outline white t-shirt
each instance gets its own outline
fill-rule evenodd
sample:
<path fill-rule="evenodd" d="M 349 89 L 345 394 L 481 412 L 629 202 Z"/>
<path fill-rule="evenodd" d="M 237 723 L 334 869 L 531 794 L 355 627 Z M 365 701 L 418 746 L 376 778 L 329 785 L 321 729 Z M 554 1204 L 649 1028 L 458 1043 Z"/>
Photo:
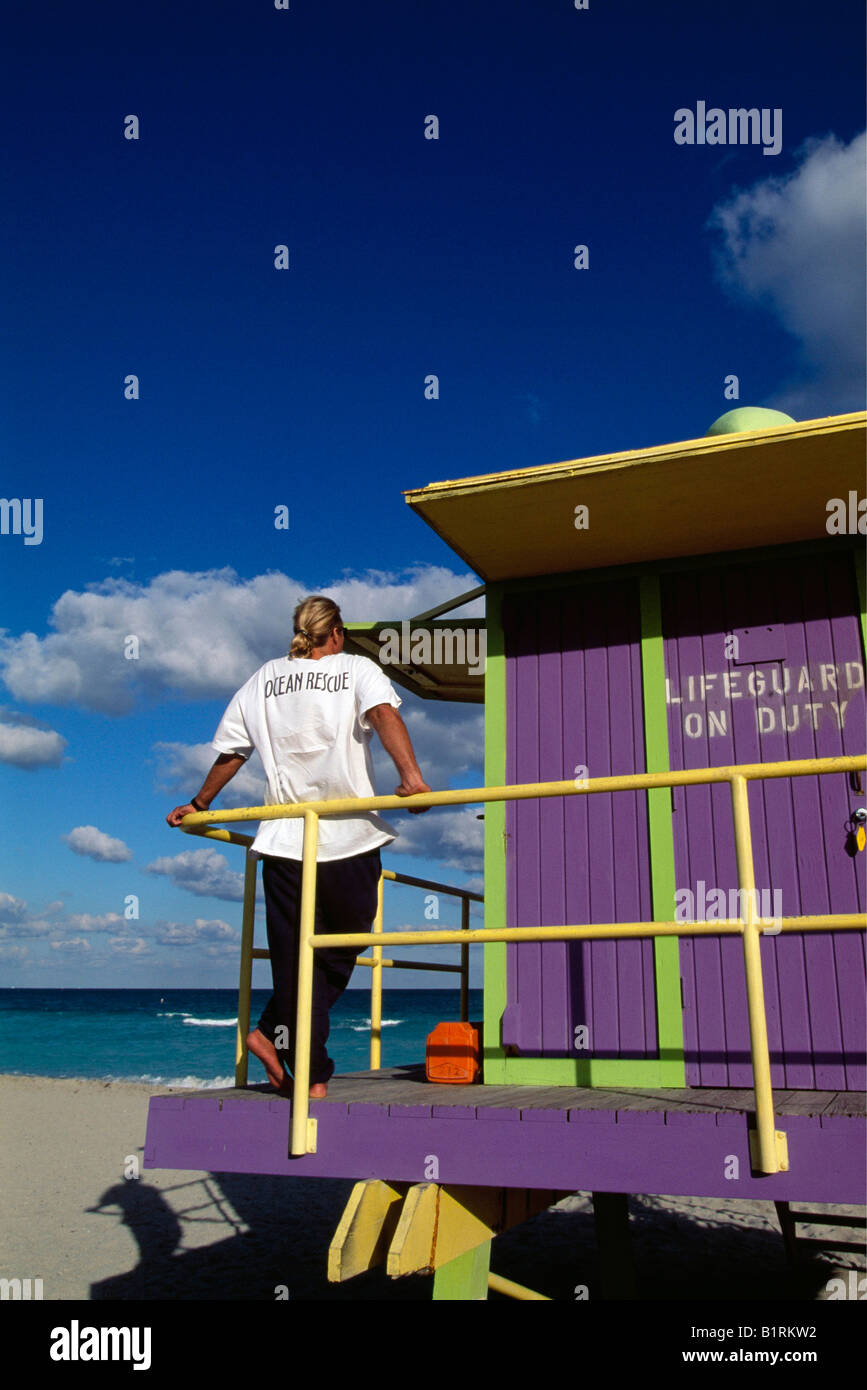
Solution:
<path fill-rule="evenodd" d="M 265 663 L 234 696 L 221 720 L 212 743 L 217 752 L 249 757 L 254 748 L 259 752 L 267 779 L 266 804 L 293 804 L 351 796 L 375 796 L 369 747 L 372 729 L 363 716 L 372 708 L 385 703 L 397 708 L 402 702 L 380 667 L 367 657 L 336 653 L 318 659 L 285 657 Z M 324 862 L 350 857 L 390 842 L 397 834 L 375 811 L 350 815 L 320 817 L 317 861 Z M 303 842 L 303 817 L 262 821 L 252 848 L 259 853 L 301 860 Z"/>

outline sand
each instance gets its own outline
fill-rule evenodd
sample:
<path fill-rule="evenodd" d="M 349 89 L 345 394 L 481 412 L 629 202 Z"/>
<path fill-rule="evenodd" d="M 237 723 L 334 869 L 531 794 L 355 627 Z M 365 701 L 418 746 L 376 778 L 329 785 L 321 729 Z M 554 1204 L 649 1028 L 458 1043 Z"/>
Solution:
<path fill-rule="evenodd" d="M 427 1275 L 391 1282 L 379 1269 L 340 1286 L 326 1282 L 327 1250 L 353 1182 L 145 1169 L 141 1168 L 150 1085 L 0 1075 L 0 1237 L 0 1277 L 42 1279 L 44 1300 L 276 1300 L 430 1300 L 431 1280 Z M 772 1202 L 634 1196 L 629 1204 L 639 1300 L 827 1300 L 829 1279 L 867 1268 L 860 1252 L 812 1255 L 796 1273 L 788 1269 Z M 491 1269 L 556 1299 L 574 1301 L 582 1286 L 598 1288 L 598 1261 L 589 1194 L 577 1194 L 494 1241 Z"/>

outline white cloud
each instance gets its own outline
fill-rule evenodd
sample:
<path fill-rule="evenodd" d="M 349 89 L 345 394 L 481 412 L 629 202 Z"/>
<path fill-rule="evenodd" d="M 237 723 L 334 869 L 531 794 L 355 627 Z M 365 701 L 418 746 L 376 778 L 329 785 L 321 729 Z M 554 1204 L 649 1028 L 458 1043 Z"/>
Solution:
<path fill-rule="evenodd" d="M 120 914 L 112 913 L 97 915 L 86 913 L 73 913 L 67 915 L 63 922 L 58 924 L 65 929 L 86 932 L 102 932 L 123 929 L 126 921 Z"/>
<path fill-rule="evenodd" d="M 423 815 L 402 817 L 398 825 L 392 813 L 388 813 L 392 824 L 400 831 L 399 838 L 386 848 L 388 852 L 408 854 L 466 873 L 479 872 L 483 863 L 483 823 L 476 818 L 481 813 L 478 806 L 452 809 L 432 808 Z M 436 879 L 436 873 L 431 869 L 428 876 Z"/>
<path fill-rule="evenodd" d="M 57 923 L 46 920 L 47 916 L 61 906 L 57 902 L 50 905 L 40 913 L 32 912 L 26 903 L 5 892 L 0 892 L 0 938 L 44 936 L 57 928 Z"/>
<path fill-rule="evenodd" d="M 114 937 L 109 939 L 109 946 L 113 954 L 123 956 L 138 956 L 152 954 L 151 948 L 148 942 L 143 938 Z"/>
<path fill-rule="evenodd" d="M 433 789 L 446 788 L 456 779 L 471 771 L 483 782 L 484 748 L 484 717 L 481 707 L 423 702 L 399 691 L 404 701 L 401 713 L 408 728 L 415 753 L 424 778 Z M 391 794 L 397 781 L 394 765 L 378 739 L 374 738 L 372 746 L 378 788 L 382 794 Z"/>
<path fill-rule="evenodd" d="M 30 955 L 29 949 L 25 946 L 21 945 L 16 945 L 5 942 L 0 942 L 0 958 L 9 963 L 22 962 L 29 959 Z"/>
<path fill-rule="evenodd" d="M 236 949 L 241 935 L 240 931 L 221 919 L 195 919 L 192 924 L 172 922 L 157 922 L 156 927 L 156 940 L 161 944 L 175 946 L 193 946 L 231 943 L 232 949 Z"/>
<path fill-rule="evenodd" d="M 28 769 L 44 767 L 56 767 L 62 764 L 66 741 L 59 733 L 34 718 L 3 708 L 0 712 L 0 762 Z"/>
<path fill-rule="evenodd" d="M 231 901 L 242 901 L 244 874 L 231 870 L 225 857 L 213 848 L 208 849 L 185 851 L 173 857 L 161 857 L 148 866 L 146 872 L 168 876 L 179 887 L 199 896 L 209 896 Z"/>
<path fill-rule="evenodd" d="M 862 133 L 847 146 L 833 136 L 808 142 L 801 151 L 802 164 L 788 177 L 773 177 L 737 194 L 715 208 L 709 224 L 723 235 L 717 266 L 725 283 L 741 295 L 767 306 L 801 344 L 806 375 L 768 403 L 801 418 L 863 409 L 865 369 L 865 157 L 867 138 Z"/>
<path fill-rule="evenodd" d="M 4 925 L 21 923 L 26 920 L 29 914 L 26 903 L 5 892 L 0 892 L 0 920 Z"/>
<path fill-rule="evenodd" d="M 39 912 L 31 910 L 27 903 L 7 893 L 0 893 L 0 938 L 28 938 L 52 935 L 63 941 L 64 933 L 96 933 L 125 930 L 126 926 L 125 920 L 120 914 L 111 912 L 102 914 L 80 913 L 63 913 L 61 901 L 50 903 Z"/>
<path fill-rule="evenodd" d="M 231 568 L 200 573 L 167 572 L 145 585 L 110 577 L 82 592 L 68 590 L 54 604 L 50 620 L 53 631 L 43 638 L 31 632 L 3 639 L 0 655 L 6 686 L 19 700 L 71 705 L 114 714 L 130 711 L 138 695 L 153 697 L 175 692 L 192 699 L 229 698 L 263 662 L 287 651 L 291 635 L 291 616 L 296 603 L 310 591 L 310 586 L 276 572 L 241 581 Z M 327 585 L 324 591 L 339 603 L 345 620 L 410 617 L 478 584 L 474 576 L 420 564 L 401 574 L 372 571 Z M 137 637 L 138 659 L 125 659 L 126 638 Z"/>
<path fill-rule="evenodd" d="M 78 937 L 49 943 L 52 951 L 83 955 L 89 953 L 91 949 L 90 944 L 85 938 Z"/>
<path fill-rule="evenodd" d="M 133 859 L 133 853 L 122 840 L 111 837 L 94 826 L 87 825 L 74 828 L 71 832 L 61 837 L 75 853 L 102 862 L 124 862 Z"/>

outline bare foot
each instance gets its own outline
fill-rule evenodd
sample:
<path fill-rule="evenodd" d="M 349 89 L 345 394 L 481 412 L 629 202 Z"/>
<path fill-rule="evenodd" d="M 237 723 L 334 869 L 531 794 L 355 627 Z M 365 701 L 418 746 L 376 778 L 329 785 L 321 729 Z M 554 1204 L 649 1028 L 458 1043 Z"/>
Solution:
<path fill-rule="evenodd" d="M 278 1055 L 273 1043 L 256 1028 L 248 1034 L 246 1039 L 248 1051 L 254 1055 L 263 1063 L 271 1086 L 277 1091 L 285 1095 L 291 1094 L 291 1083 L 284 1069 L 283 1064 Z"/>
<path fill-rule="evenodd" d="M 327 1083 L 314 1083 L 309 1088 L 309 1095 L 311 1099 L 321 1099 L 326 1097 L 327 1093 Z"/>

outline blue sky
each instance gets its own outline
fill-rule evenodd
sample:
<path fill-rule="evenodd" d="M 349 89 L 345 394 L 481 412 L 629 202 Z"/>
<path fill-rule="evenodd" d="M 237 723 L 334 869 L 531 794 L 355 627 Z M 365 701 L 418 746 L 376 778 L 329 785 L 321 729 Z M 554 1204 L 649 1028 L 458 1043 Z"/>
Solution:
<path fill-rule="evenodd" d="M 43 499 L 42 542 L 3 534 L 0 761 L 5 820 L 0 857 L 0 976 L 5 984 L 122 986 L 225 985 L 236 981 L 239 856 L 167 830 L 164 813 L 196 790 L 212 756 L 207 747 L 228 697 L 260 663 L 286 650 L 293 603 L 309 591 L 335 594 L 348 620 L 411 616 L 478 582 L 406 506 L 401 491 L 432 481 L 698 436 L 732 404 L 772 405 L 802 419 L 863 408 L 863 18 L 859 5 L 736 1 L 724 7 L 532 0 L 509 3 L 267 3 L 97 4 L 26 6 L 4 22 L 1 396 L 5 498 Z M 411 873 L 479 886 L 481 825 L 472 809 L 395 820 L 406 831 L 390 863 Z M 405 699 L 404 709 L 427 780 L 435 787 L 481 783 L 482 713 Z M 780 111 L 780 153 L 752 144 L 676 144 L 674 112 L 699 104 Z M 388 925 L 423 924 L 422 899 L 402 889 L 390 897 Z M 220 805 L 261 800 L 261 784 L 247 768 Z M 377 757 L 381 790 L 394 786 L 387 759 Z M 127 896 L 139 897 L 139 919 L 123 919 Z M 139 637 L 139 659 L 124 659 L 126 636 Z M 739 377 L 739 400 L 724 398 L 727 375 Z M 278 505 L 289 507 L 289 530 L 273 527 Z M 424 399 L 428 375 L 439 377 L 439 399 Z M 588 247 L 589 268 L 575 269 L 575 246 Z M 274 268 L 278 245 L 289 247 L 289 269 Z M 139 118 L 138 140 L 123 136 L 128 115 Z M 139 378 L 139 399 L 124 398 L 128 375 Z M 439 139 L 424 138 L 429 115 L 436 115 Z"/>

